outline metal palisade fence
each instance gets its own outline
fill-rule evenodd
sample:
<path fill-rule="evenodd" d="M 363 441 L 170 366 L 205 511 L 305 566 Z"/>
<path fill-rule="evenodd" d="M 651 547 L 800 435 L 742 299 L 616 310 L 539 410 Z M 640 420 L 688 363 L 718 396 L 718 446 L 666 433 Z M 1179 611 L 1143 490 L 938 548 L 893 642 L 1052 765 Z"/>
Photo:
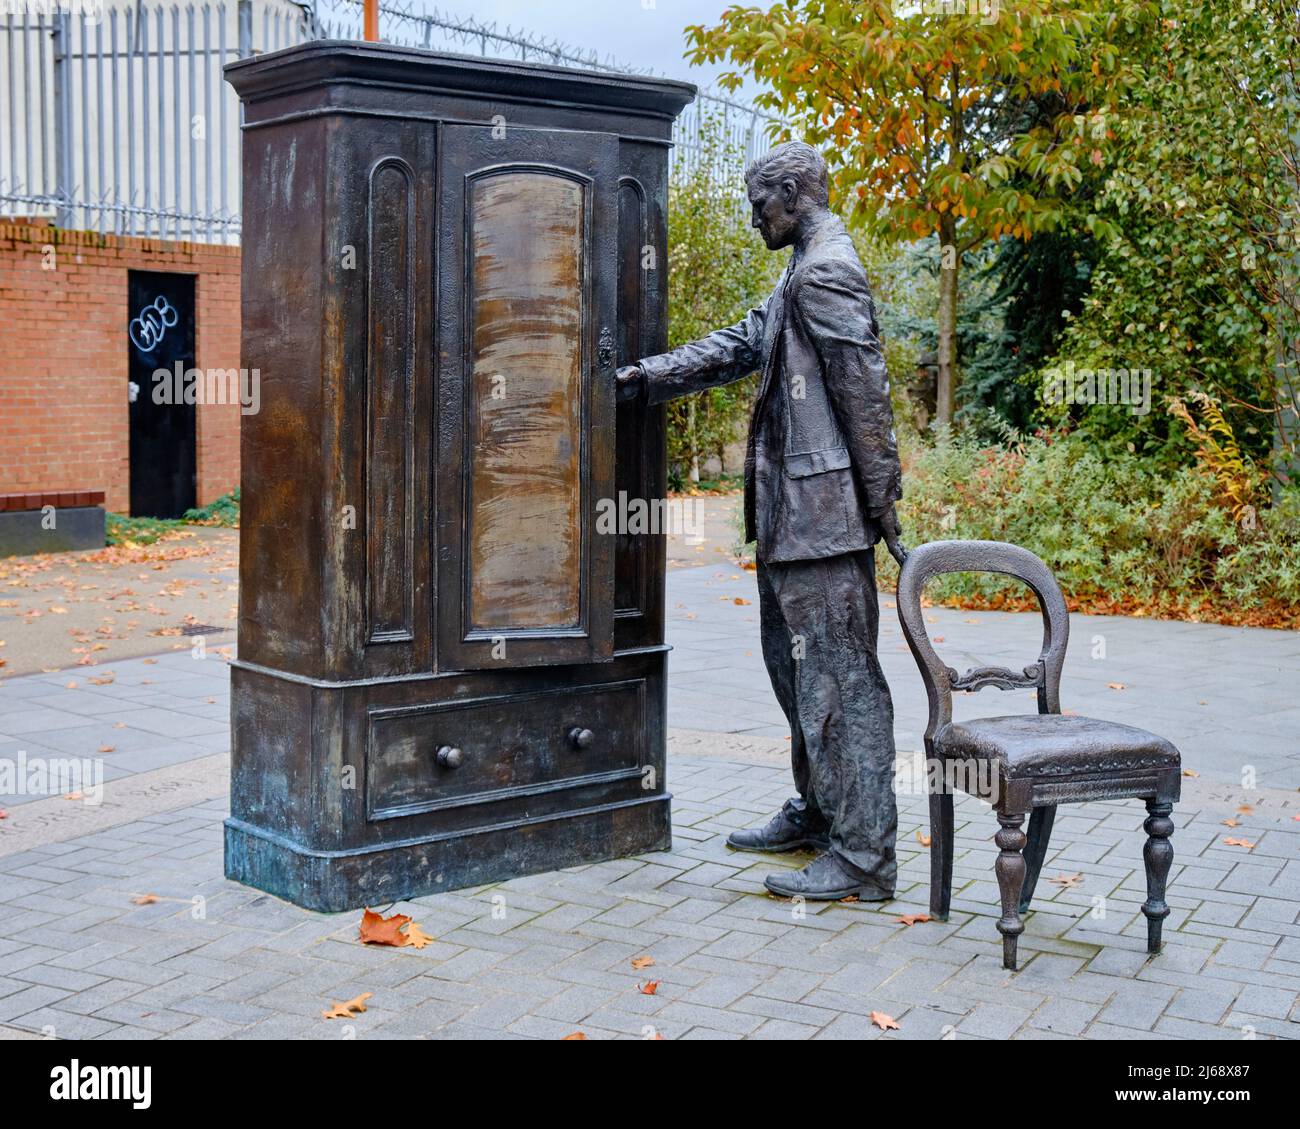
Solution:
<path fill-rule="evenodd" d="M 221 75 L 226 62 L 320 38 L 361 39 L 361 0 L 321 0 L 321 8 L 285 0 L 216 0 L 182 5 L 130 0 L 0 0 L 0 219 L 46 217 L 62 228 L 209 242 L 238 242 L 240 227 L 239 102 Z M 530 33 L 411 6 L 381 4 L 381 34 L 384 41 L 418 47 L 635 74 L 635 69 Z M 673 161 L 690 165 L 705 155 L 700 130 L 707 118 L 723 135 L 725 153 L 740 163 L 759 153 L 777 119 L 734 100 L 704 94 L 677 122 Z"/>

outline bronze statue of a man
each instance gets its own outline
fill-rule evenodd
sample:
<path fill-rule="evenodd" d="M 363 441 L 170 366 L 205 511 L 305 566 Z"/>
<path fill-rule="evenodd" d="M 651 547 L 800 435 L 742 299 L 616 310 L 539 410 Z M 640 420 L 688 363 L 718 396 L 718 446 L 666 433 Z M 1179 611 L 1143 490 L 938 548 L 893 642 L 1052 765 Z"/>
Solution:
<path fill-rule="evenodd" d="M 745 175 L 753 222 L 770 250 L 793 247 L 790 264 L 771 296 L 736 325 L 618 371 L 620 399 L 642 398 L 651 404 L 734 381 L 758 369 L 763 374 L 751 418 L 745 467 L 745 537 L 756 541 L 762 646 L 774 691 L 790 723 L 794 781 L 798 793 L 762 828 L 732 832 L 727 841 L 735 849 L 774 852 L 813 847 L 822 853 L 800 871 L 769 875 L 764 883 L 774 894 L 819 899 L 889 900 L 896 886 L 893 710 L 877 654 L 878 622 L 874 546 L 882 537 L 900 564 L 904 555 L 894 505 L 902 490 L 885 363 L 867 279 L 843 223 L 828 210 L 828 169 L 820 153 L 802 141 L 779 145 L 750 166 Z"/>

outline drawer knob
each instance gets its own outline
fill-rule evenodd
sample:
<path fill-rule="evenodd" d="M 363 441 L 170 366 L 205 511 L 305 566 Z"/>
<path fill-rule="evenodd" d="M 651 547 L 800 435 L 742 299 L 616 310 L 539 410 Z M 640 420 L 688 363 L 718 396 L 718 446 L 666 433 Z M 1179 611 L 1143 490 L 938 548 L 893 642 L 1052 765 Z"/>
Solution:
<path fill-rule="evenodd" d="M 462 764 L 464 757 L 461 748 L 450 746 L 442 746 L 437 750 L 436 759 L 440 767 L 451 769 L 457 768 Z"/>
<path fill-rule="evenodd" d="M 589 729 L 575 727 L 570 730 L 569 735 L 570 742 L 577 750 L 584 750 L 588 748 L 593 744 L 595 737 L 594 733 Z"/>

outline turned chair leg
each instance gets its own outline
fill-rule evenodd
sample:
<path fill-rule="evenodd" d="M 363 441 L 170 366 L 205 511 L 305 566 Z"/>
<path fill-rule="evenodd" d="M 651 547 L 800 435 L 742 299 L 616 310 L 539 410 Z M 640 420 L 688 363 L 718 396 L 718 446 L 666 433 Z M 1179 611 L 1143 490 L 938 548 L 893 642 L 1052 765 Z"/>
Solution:
<path fill-rule="evenodd" d="M 953 793 L 945 790 L 931 793 L 929 799 L 931 831 L 931 858 L 930 913 L 933 918 L 940 921 L 947 921 L 949 917 L 952 885 L 954 821 Z"/>
<path fill-rule="evenodd" d="M 1019 912 L 1020 897 L 1024 885 L 1026 866 L 1022 852 L 1026 841 L 1025 835 L 1021 829 L 1025 819 L 1025 812 L 1003 814 L 999 812 L 997 816 L 1000 828 L 995 837 L 995 843 L 1001 849 L 995 865 L 995 872 L 1001 896 L 1002 916 L 996 926 L 1003 937 L 1003 968 L 1014 971 L 1017 966 L 1017 944 L 1019 935 L 1024 931 Z"/>
<path fill-rule="evenodd" d="M 1161 947 L 1163 919 L 1170 913 L 1165 900 L 1167 878 L 1172 863 L 1173 851 L 1169 838 L 1174 828 L 1171 818 L 1172 803 L 1159 801 L 1153 798 L 1146 801 L 1148 816 L 1143 825 L 1148 837 L 1143 852 L 1147 884 L 1147 899 L 1141 909 L 1147 919 L 1148 953 L 1158 953 Z"/>
<path fill-rule="evenodd" d="M 1022 915 L 1028 911 L 1047 851 L 1056 812 L 1055 804 L 1034 808 L 1030 816 L 1026 846 L 1024 850 L 1026 869 L 1024 884 L 1019 901 L 1019 911 Z"/>

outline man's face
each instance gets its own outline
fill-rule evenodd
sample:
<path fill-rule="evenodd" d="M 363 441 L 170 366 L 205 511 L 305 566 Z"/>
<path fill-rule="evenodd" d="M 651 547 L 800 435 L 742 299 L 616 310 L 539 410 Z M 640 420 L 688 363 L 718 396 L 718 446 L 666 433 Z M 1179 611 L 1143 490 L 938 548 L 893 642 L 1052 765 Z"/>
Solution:
<path fill-rule="evenodd" d="M 752 208 L 752 226 L 759 231 L 767 247 L 771 250 L 777 250 L 790 245 L 794 242 L 797 230 L 795 205 L 797 194 L 792 181 L 783 181 L 768 185 L 755 181 L 748 186 L 748 195 Z"/>

